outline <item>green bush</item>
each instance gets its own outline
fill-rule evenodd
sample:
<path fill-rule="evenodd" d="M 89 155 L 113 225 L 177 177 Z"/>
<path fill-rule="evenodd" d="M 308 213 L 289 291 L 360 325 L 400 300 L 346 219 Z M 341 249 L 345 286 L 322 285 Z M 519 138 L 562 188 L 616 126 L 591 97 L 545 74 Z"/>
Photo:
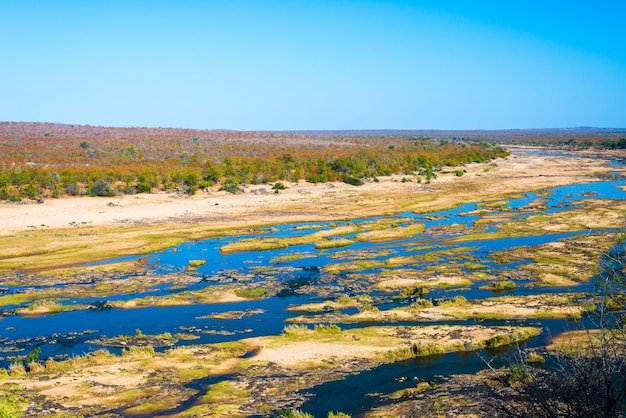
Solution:
<path fill-rule="evenodd" d="M 219 191 L 224 191 L 228 192 L 232 194 L 236 194 L 240 192 L 239 185 L 239 183 L 234 180 L 230 179 L 232 180 L 227 180 L 219 189 Z"/>
<path fill-rule="evenodd" d="M 493 285 L 493 290 L 496 291 L 510 291 L 515 290 L 516 286 L 515 282 L 509 281 L 498 281 L 500 282 L 495 282 Z"/>
<path fill-rule="evenodd" d="M 282 182 L 277 182 L 277 184 L 276 182 L 272 188 L 272 190 L 276 190 L 276 191 L 288 189 L 287 188 Z"/>
<path fill-rule="evenodd" d="M 111 197 L 115 196 L 114 192 L 111 189 L 109 183 L 104 180 L 97 180 L 94 184 L 89 191 L 90 196 Z"/>
<path fill-rule="evenodd" d="M 145 182 L 139 182 L 136 187 L 138 193 L 149 193 L 152 191 L 152 187 L 148 182 L 144 181 Z"/>
<path fill-rule="evenodd" d="M 348 184 L 356 186 L 360 186 L 364 184 L 364 182 L 359 178 L 351 176 L 344 176 L 342 179 L 343 182 Z"/>

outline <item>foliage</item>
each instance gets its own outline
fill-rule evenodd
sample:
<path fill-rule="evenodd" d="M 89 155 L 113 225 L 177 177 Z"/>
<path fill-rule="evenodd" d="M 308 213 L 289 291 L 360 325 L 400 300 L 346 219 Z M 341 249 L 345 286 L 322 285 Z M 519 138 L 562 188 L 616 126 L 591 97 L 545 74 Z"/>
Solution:
<path fill-rule="evenodd" d="M 5 391 L 0 399 L 0 418 L 21 418 L 24 414 L 24 409 L 23 402 L 20 396 L 10 391 Z"/>
<path fill-rule="evenodd" d="M 24 363 L 27 364 L 38 360 L 41 352 L 41 348 L 40 347 L 36 347 L 36 348 L 26 355 L 24 359 Z"/>
<path fill-rule="evenodd" d="M 284 190 L 288 188 L 281 182 L 276 182 L 272 188 L 272 190 L 278 191 L 280 190 Z"/>
<path fill-rule="evenodd" d="M 239 183 L 234 180 L 230 179 L 224 183 L 219 189 L 219 191 L 225 191 L 232 194 L 236 194 L 240 192 Z"/>
<path fill-rule="evenodd" d="M 115 195 L 111 189 L 109 183 L 103 179 L 98 179 L 94 184 L 89 190 L 90 196 L 111 197 Z"/>
<path fill-rule="evenodd" d="M 493 284 L 493 290 L 496 291 L 510 291 L 515 290 L 516 286 L 515 282 L 509 281 L 498 281 Z"/>
<path fill-rule="evenodd" d="M 123 188 L 128 193 L 146 193 L 159 190 L 178 190 L 193 194 L 198 190 L 217 184 L 229 193 L 238 193 L 240 184 L 274 183 L 276 187 L 284 181 L 295 181 L 306 179 L 311 182 L 343 181 L 355 185 L 362 185 L 363 179 L 394 174 L 422 173 L 427 179 L 435 178 L 434 169 L 445 165 L 453 166 L 476 161 L 482 162 L 508 155 L 504 148 L 490 145 L 404 136 L 355 137 L 330 135 L 326 137 L 307 135 L 266 132 L 200 131 L 183 129 L 115 128 L 52 124 L 0 122 L 0 153 L 3 157 L 0 167 L 0 198 L 17 200 L 21 198 L 43 196 L 82 195 L 84 190 L 95 196 L 110 196 L 113 189 Z"/>
<path fill-rule="evenodd" d="M 342 179 L 343 182 L 354 186 L 360 186 L 364 184 L 364 182 L 359 178 L 351 176 L 344 176 Z"/>

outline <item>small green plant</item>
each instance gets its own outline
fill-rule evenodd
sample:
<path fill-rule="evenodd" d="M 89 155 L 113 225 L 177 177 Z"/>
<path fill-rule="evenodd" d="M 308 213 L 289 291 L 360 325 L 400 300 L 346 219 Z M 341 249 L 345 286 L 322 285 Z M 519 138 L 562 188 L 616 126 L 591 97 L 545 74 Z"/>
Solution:
<path fill-rule="evenodd" d="M 41 348 L 37 347 L 25 356 L 24 360 L 24 364 L 28 364 L 32 362 L 36 362 L 39 358 L 41 352 Z"/>
<path fill-rule="evenodd" d="M 509 381 L 512 383 L 521 382 L 528 378 L 528 374 L 522 365 L 516 364 L 509 369 Z"/>

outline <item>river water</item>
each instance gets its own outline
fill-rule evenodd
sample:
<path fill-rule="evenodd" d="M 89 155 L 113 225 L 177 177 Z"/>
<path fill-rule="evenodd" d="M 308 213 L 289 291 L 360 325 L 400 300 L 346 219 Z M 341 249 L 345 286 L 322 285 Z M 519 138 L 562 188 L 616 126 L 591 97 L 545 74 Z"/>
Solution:
<path fill-rule="evenodd" d="M 444 249 L 462 248 L 463 256 L 483 264 L 482 270 L 498 275 L 498 271 L 514 269 L 528 260 L 507 264 L 495 264 L 490 257 L 491 252 L 521 246 L 531 246 L 565 239 L 577 233 L 568 233 L 451 243 L 451 238 L 462 236 L 464 228 L 472 228 L 479 217 L 475 211 L 481 209 L 517 220 L 530 215 L 524 208 L 541 198 L 545 203 L 544 214 L 573 209 L 586 199 L 626 199 L 626 193 L 620 188 L 626 184 L 623 177 L 615 176 L 595 182 L 558 187 L 518 196 L 495 208 L 486 209 L 479 203 L 464 204 L 454 209 L 424 214 L 402 213 L 389 218 L 401 224 L 419 222 L 426 226 L 425 232 L 414 237 L 378 243 L 358 242 L 346 248 L 318 250 L 311 243 L 278 250 L 225 254 L 219 249 L 229 243 L 243 238 L 296 236 L 344 225 L 372 222 L 383 218 L 358 219 L 347 222 L 287 224 L 268 227 L 246 236 L 216 238 L 187 243 L 144 256 L 149 270 L 156 274 L 187 273 L 189 260 L 204 259 L 208 262 L 196 269 L 196 274 L 205 279 L 181 288 L 162 284 L 144 293 L 104 298 L 75 298 L 62 302 L 68 304 L 103 302 L 112 300 L 165 295 L 227 283 L 274 282 L 282 289 L 276 295 L 266 299 L 224 304 L 203 304 L 133 309 L 81 310 L 37 317 L 5 316 L 0 323 L 0 349 L 4 350 L 3 366 L 8 365 L 11 355 L 23 355 L 40 346 L 42 358 L 58 358 L 85 353 L 101 348 L 88 341 L 100 336 L 133 335 L 138 328 L 145 334 L 190 332 L 200 338 L 193 341 L 180 341 L 178 345 L 232 341 L 247 337 L 280 334 L 288 318 L 298 315 L 287 311 L 288 306 L 336 299 L 341 295 L 356 296 L 367 294 L 373 296 L 382 310 L 399 304 L 384 293 L 345 284 L 354 278 L 349 271 L 333 275 L 322 270 L 325 266 L 347 261 L 359 254 L 370 254 L 369 260 L 385 260 L 392 257 L 428 254 L 433 248 Z M 411 360 L 390 364 L 305 391 L 310 399 L 301 409 L 322 417 L 330 410 L 357 414 L 384 401 L 371 392 L 389 393 L 416 384 L 413 379 L 432 380 L 441 375 L 456 373 L 473 373 L 485 367 L 483 361 L 474 354 L 462 353 Z M 495 296 L 492 291 L 478 288 L 484 283 L 477 281 L 469 287 L 433 290 L 427 297 L 464 295 L 469 300 Z M 575 325 L 563 320 L 535 321 L 529 323 L 542 326 L 544 332 L 527 343 L 531 346 L 544 345 L 549 337 Z M 395 267 L 395 269 L 426 269 L 453 263 L 464 273 L 469 273 L 453 254 L 427 262 Z M 263 313 L 243 317 L 237 320 L 209 319 L 207 315 L 221 312 L 263 309 Z M 569 291 L 562 289 L 518 286 L 511 294 L 520 295 Z M 592 281 L 571 290 L 587 291 L 592 289 Z M 380 267 L 359 271 L 359 274 L 380 273 Z M 503 321 L 486 321 L 483 325 L 502 325 Z M 9 288 L 5 292 L 21 292 L 21 287 Z M 275 259 L 290 255 L 301 255 L 290 259 Z M 485 226 L 485 231 L 495 230 L 493 226 Z"/>

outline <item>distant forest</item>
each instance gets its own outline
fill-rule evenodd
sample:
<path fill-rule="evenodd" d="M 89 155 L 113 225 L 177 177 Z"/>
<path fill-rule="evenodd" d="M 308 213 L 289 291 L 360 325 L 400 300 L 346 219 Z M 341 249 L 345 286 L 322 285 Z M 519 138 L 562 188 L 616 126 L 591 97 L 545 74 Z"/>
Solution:
<path fill-rule="evenodd" d="M 241 184 L 267 184 L 283 181 L 299 181 L 318 182 L 341 181 L 358 186 L 365 180 L 393 174 L 416 174 L 429 181 L 437 170 L 444 166 L 454 167 L 473 162 L 484 162 L 508 155 L 501 143 L 560 143 L 579 146 L 584 145 L 614 148 L 626 148 L 626 138 L 617 138 L 624 131 L 592 132 L 581 130 L 556 135 L 551 131 L 422 131 L 252 132 L 155 128 L 117 128 L 41 123 L 2 122 L 0 128 L 0 201 L 83 195 L 103 196 L 152 192 L 162 190 L 176 190 L 193 194 L 199 189 L 214 187 L 234 193 L 238 191 Z"/>

